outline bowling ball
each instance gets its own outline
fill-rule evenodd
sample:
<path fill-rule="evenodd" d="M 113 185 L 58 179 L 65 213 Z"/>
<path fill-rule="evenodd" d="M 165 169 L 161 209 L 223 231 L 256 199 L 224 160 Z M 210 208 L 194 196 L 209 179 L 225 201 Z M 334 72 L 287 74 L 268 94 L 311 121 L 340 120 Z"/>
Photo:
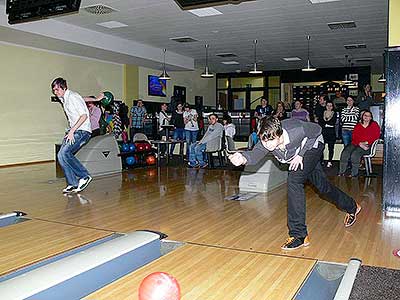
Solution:
<path fill-rule="evenodd" d="M 101 103 L 105 108 L 105 106 L 109 106 L 112 102 L 114 99 L 114 97 L 112 93 L 107 91 L 105 91 L 104 93 L 103 91 L 104 97 L 101 101 Z"/>
<path fill-rule="evenodd" d="M 146 143 L 144 144 L 145 150 L 151 150 L 151 144 L 150 143 Z"/>
<path fill-rule="evenodd" d="M 156 163 L 156 159 L 154 155 L 150 155 L 146 157 L 146 164 L 149 165 L 154 165 Z"/>
<path fill-rule="evenodd" d="M 136 149 L 138 152 L 141 152 L 145 150 L 145 147 L 143 143 L 135 143 Z"/>
<path fill-rule="evenodd" d="M 180 287 L 178 281 L 174 277 L 167 273 L 163 272 L 155 272 L 145 277 L 141 283 L 139 287 L 139 300 L 180 300 Z"/>
<path fill-rule="evenodd" d="M 136 161 L 134 157 L 132 156 L 130 156 L 126 158 L 126 161 L 127 165 L 134 165 Z"/>
<path fill-rule="evenodd" d="M 129 150 L 130 152 L 134 152 L 136 149 L 136 147 L 134 143 L 130 143 L 129 146 Z"/>
<path fill-rule="evenodd" d="M 122 152 L 128 152 L 130 147 L 129 148 L 129 144 L 125 143 L 123 144 L 122 144 L 121 148 Z"/>

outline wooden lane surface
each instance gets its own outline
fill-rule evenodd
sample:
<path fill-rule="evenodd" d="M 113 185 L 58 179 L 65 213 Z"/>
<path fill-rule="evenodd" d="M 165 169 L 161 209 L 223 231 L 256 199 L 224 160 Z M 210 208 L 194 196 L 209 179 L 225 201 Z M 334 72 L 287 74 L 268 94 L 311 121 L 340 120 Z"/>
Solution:
<path fill-rule="evenodd" d="M 167 233 L 170 239 L 231 248 L 305 257 L 334 262 L 347 263 L 350 258 L 355 257 L 362 259 L 364 264 L 400 269 L 400 260 L 392 255 L 392 251 L 400 246 L 400 220 L 383 217 L 381 206 L 382 178 L 373 178 L 369 186 L 365 186 L 364 178 L 354 179 L 342 177 L 331 177 L 332 181 L 355 198 L 363 207 L 355 225 L 349 228 L 344 228 L 343 221 L 345 214 L 328 202 L 323 200 L 309 185 L 306 189 L 307 203 L 307 222 L 312 246 L 293 252 L 282 252 L 279 248 L 287 237 L 286 216 L 287 194 L 285 186 L 265 195 L 263 194 L 247 202 L 227 201 L 225 197 L 234 194 L 237 190 L 240 172 L 219 170 L 199 170 L 180 168 L 161 168 L 159 173 L 154 169 L 137 169 L 117 175 L 94 180 L 83 194 L 83 200 L 75 196 L 68 198 L 61 195 L 60 191 L 64 186 L 64 180 L 48 185 L 47 181 L 55 167 L 42 165 L 34 167 L 27 167 L 20 169 L 26 174 L 23 187 L 20 183 L 21 176 L 16 168 L 0 169 L 0 181 L 7 183 L 11 188 L 0 196 L 0 206 L 4 212 L 20 209 L 25 210 L 34 217 L 108 230 L 124 232 L 140 229 L 150 229 Z"/>
<path fill-rule="evenodd" d="M 293 258 L 211 247 L 195 245 L 185 245 L 142 268 L 116 281 L 84 298 L 88 300 L 114 299 L 119 300 L 138 299 L 138 288 L 143 278 L 152 273 L 161 271 L 169 273 L 177 279 L 181 288 L 182 300 L 227 299 L 232 300 L 254 300 L 263 299 L 285 300 L 292 299 L 315 263 L 315 260 Z"/>
<path fill-rule="evenodd" d="M 24 222 L 0 228 L 0 254 L 0 275 L 8 273 L 22 267 L 26 266 L 69 250 L 107 236 L 113 233 L 98 230 L 79 227 L 36 220 L 30 220 Z"/>

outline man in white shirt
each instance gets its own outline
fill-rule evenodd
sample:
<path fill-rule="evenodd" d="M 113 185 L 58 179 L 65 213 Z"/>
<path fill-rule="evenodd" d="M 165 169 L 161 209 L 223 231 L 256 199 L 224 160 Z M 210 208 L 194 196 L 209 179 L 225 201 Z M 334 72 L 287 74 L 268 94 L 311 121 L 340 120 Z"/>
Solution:
<path fill-rule="evenodd" d="M 84 100 L 79 94 L 68 89 L 66 80 L 62 78 L 57 78 L 52 82 L 51 86 L 53 94 L 59 98 L 62 104 L 69 123 L 69 131 L 64 137 L 62 145 L 57 156 L 66 178 L 67 183 L 67 187 L 63 189 L 63 193 L 70 193 L 79 192 L 85 189 L 92 179 L 87 170 L 74 155 L 90 138 L 91 134 L 91 126 L 89 117 L 89 113 Z"/>

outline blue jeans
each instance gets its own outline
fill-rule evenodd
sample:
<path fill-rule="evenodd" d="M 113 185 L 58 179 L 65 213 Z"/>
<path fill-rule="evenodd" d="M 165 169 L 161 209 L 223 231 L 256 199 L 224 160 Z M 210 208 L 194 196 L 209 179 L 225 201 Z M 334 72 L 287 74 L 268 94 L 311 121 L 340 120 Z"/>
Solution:
<path fill-rule="evenodd" d="M 189 154 L 190 145 L 196 142 L 197 140 L 198 130 L 194 131 L 188 130 L 185 129 L 185 135 L 187 151 L 187 157 Z"/>
<path fill-rule="evenodd" d="M 185 138 L 185 133 L 184 128 L 175 128 L 173 135 L 173 139 L 176 140 L 184 140 Z M 170 153 L 172 155 L 174 151 L 175 145 L 176 144 L 171 144 Z"/>
<path fill-rule="evenodd" d="M 342 139 L 344 146 L 348 146 L 347 145 L 351 144 L 352 138 L 352 131 L 350 130 L 342 130 Z"/>
<path fill-rule="evenodd" d="M 206 144 L 205 144 L 194 143 L 190 145 L 189 152 L 189 165 L 192 166 L 200 165 L 201 167 L 205 165 L 206 163 L 204 160 L 204 153 L 206 149 Z"/>
<path fill-rule="evenodd" d="M 67 184 L 76 187 L 78 186 L 78 180 L 85 177 L 89 175 L 87 170 L 74 155 L 90 138 L 91 134 L 89 132 L 82 130 L 78 130 L 74 132 L 74 137 L 75 141 L 73 144 L 69 144 L 64 137 L 62 145 L 57 155 L 60 164 L 64 172 L 66 178 Z"/>

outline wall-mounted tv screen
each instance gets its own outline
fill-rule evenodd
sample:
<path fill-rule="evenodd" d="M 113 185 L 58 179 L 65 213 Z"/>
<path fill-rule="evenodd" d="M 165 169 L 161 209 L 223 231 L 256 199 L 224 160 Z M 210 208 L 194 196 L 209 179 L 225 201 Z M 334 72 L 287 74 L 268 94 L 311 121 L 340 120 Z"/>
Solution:
<path fill-rule="evenodd" d="M 164 79 L 159 79 L 159 77 L 154 75 L 148 75 L 148 95 L 153 96 L 167 97 L 166 96 L 166 92 L 167 94 L 166 87 L 166 80 Z"/>

